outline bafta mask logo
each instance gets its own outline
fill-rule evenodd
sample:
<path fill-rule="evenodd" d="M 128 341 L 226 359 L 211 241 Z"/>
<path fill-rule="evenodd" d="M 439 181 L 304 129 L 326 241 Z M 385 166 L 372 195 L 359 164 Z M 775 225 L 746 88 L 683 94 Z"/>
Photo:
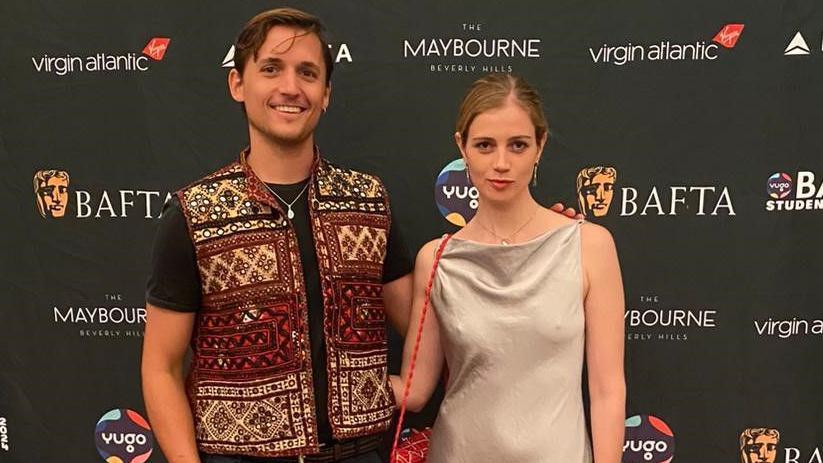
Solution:
<path fill-rule="evenodd" d="M 69 199 L 69 175 L 66 171 L 56 170 L 42 170 L 35 173 L 33 183 L 36 199 L 37 208 L 41 216 L 45 218 L 61 218 L 65 215 Z"/>
<path fill-rule="evenodd" d="M 586 216 L 602 217 L 607 214 L 614 195 L 614 186 L 617 176 L 617 170 L 613 167 L 609 167 L 597 166 L 582 169 L 578 175 L 576 184 L 577 188 L 579 207 L 582 213 Z"/>
<path fill-rule="evenodd" d="M 740 453 L 741 463 L 775 463 L 777 455 L 780 436 L 778 429 L 764 428 L 749 428 L 742 432 L 740 436 Z"/>

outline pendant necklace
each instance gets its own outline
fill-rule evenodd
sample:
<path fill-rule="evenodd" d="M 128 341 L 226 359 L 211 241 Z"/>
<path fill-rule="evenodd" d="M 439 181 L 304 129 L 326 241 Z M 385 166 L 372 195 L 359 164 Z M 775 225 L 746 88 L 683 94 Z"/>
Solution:
<path fill-rule="evenodd" d="M 503 237 L 499 235 L 489 228 L 484 225 L 480 222 L 477 223 L 484 229 L 493 235 L 500 240 L 500 245 L 508 246 L 512 244 L 512 240 L 514 236 L 527 226 L 534 218 L 537 214 L 539 207 L 537 207 L 534 212 L 525 223 L 523 223 L 520 227 L 507 237 Z"/>
<path fill-rule="evenodd" d="M 294 199 L 290 202 L 285 201 L 282 197 L 273 190 L 267 183 L 263 182 L 264 186 L 279 200 L 285 205 L 287 206 L 287 216 L 290 220 L 294 218 L 295 214 L 292 207 L 304 193 L 308 187 L 311 180 L 309 179 L 306 184 Z"/>

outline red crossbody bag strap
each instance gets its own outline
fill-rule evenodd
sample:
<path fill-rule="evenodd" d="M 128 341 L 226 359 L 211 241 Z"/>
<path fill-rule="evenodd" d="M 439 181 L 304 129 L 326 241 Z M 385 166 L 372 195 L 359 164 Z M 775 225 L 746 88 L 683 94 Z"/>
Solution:
<path fill-rule="evenodd" d="M 390 461 L 395 461 L 395 455 L 402 429 L 403 421 L 407 405 L 407 399 L 409 395 L 412 382 L 414 369 L 422 336 L 424 324 L 430 301 L 431 292 L 438 264 L 447 243 L 452 236 L 447 233 L 442 239 L 435 256 L 425 292 L 425 296 L 417 331 L 416 339 L 411 358 L 408 375 L 405 381 L 402 402 L 392 449 Z"/>

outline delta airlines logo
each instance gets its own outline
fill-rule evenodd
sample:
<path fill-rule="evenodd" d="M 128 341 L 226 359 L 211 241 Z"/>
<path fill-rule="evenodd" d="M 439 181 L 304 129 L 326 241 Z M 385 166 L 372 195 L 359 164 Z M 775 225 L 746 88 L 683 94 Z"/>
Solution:
<path fill-rule="evenodd" d="M 810 55 L 810 48 L 804 37 L 799 30 L 793 37 L 789 43 L 786 47 L 784 51 L 784 56 L 795 56 Z"/>
<path fill-rule="evenodd" d="M 34 172 L 33 181 L 36 209 L 40 216 L 46 219 L 64 219 L 71 206 L 74 210 L 74 217 L 79 219 L 94 218 L 126 218 L 136 213 L 146 219 L 160 218 L 163 204 L 170 199 L 171 193 L 162 194 L 158 191 L 135 189 L 106 190 L 96 191 L 77 189 L 72 196 L 70 189 L 70 176 L 67 170 L 53 169 L 45 169 Z"/>
<path fill-rule="evenodd" d="M 335 65 L 342 62 L 352 63 L 353 59 L 349 46 L 345 42 L 335 47 L 332 43 L 328 45 L 333 57 Z M 231 45 L 222 61 L 221 67 L 226 68 L 233 68 L 235 65 L 234 61 L 235 51 L 235 46 Z"/>
<path fill-rule="evenodd" d="M 598 48 L 589 47 L 588 51 L 593 62 L 597 64 L 612 64 L 617 66 L 646 61 L 654 62 L 659 61 L 713 61 L 719 57 L 719 48 L 732 49 L 737 45 L 745 27 L 745 24 L 726 24 L 713 37 L 711 43 L 704 40 L 697 40 L 693 42 L 681 43 L 666 39 L 650 44 L 636 44 L 629 42 L 624 45 L 613 46 L 605 43 Z"/>
<path fill-rule="evenodd" d="M 116 53 L 100 52 L 83 56 L 75 56 L 70 53 L 58 56 L 53 56 L 47 53 L 30 59 L 37 73 L 46 73 L 64 76 L 73 73 L 83 72 L 88 73 L 101 72 L 148 72 L 152 60 L 158 62 L 163 60 L 168 49 L 171 39 L 162 37 L 153 37 L 144 47 L 141 53 L 135 52 Z"/>
<path fill-rule="evenodd" d="M 675 216 L 682 215 L 709 216 L 736 215 L 729 187 L 720 185 L 687 185 L 661 186 L 653 185 L 645 187 L 625 186 L 617 188 L 618 172 L 614 166 L 594 166 L 581 169 L 576 180 L 576 194 L 581 212 L 589 218 L 601 218 L 618 208 L 620 217 L 639 215 Z M 611 206 L 615 199 L 619 202 L 619 207 Z"/>
<path fill-rule="evenodd" d="M 810 171 L 798 171 L 794 177 L 795 181 L 790 173 L 782 172 L 777 172 L 768 177 L 766 184 L 766 192 L 769 197 L 765 202 L 765 211 L 772 212 L 823 211 L 823 180 L 818 186 L 815 177 L 815 173 Z"/>

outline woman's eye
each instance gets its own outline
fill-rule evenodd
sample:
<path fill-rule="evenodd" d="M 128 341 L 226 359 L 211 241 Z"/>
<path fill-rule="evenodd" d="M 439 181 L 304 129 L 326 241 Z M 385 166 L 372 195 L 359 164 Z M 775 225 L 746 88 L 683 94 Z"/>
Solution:
<path fill-rule="evenodd" d="M 528 148 L 528 144 L 525 142 L 517 141 L 512 143 L 512 149 L 516 152 L 521 152 Z"/>

